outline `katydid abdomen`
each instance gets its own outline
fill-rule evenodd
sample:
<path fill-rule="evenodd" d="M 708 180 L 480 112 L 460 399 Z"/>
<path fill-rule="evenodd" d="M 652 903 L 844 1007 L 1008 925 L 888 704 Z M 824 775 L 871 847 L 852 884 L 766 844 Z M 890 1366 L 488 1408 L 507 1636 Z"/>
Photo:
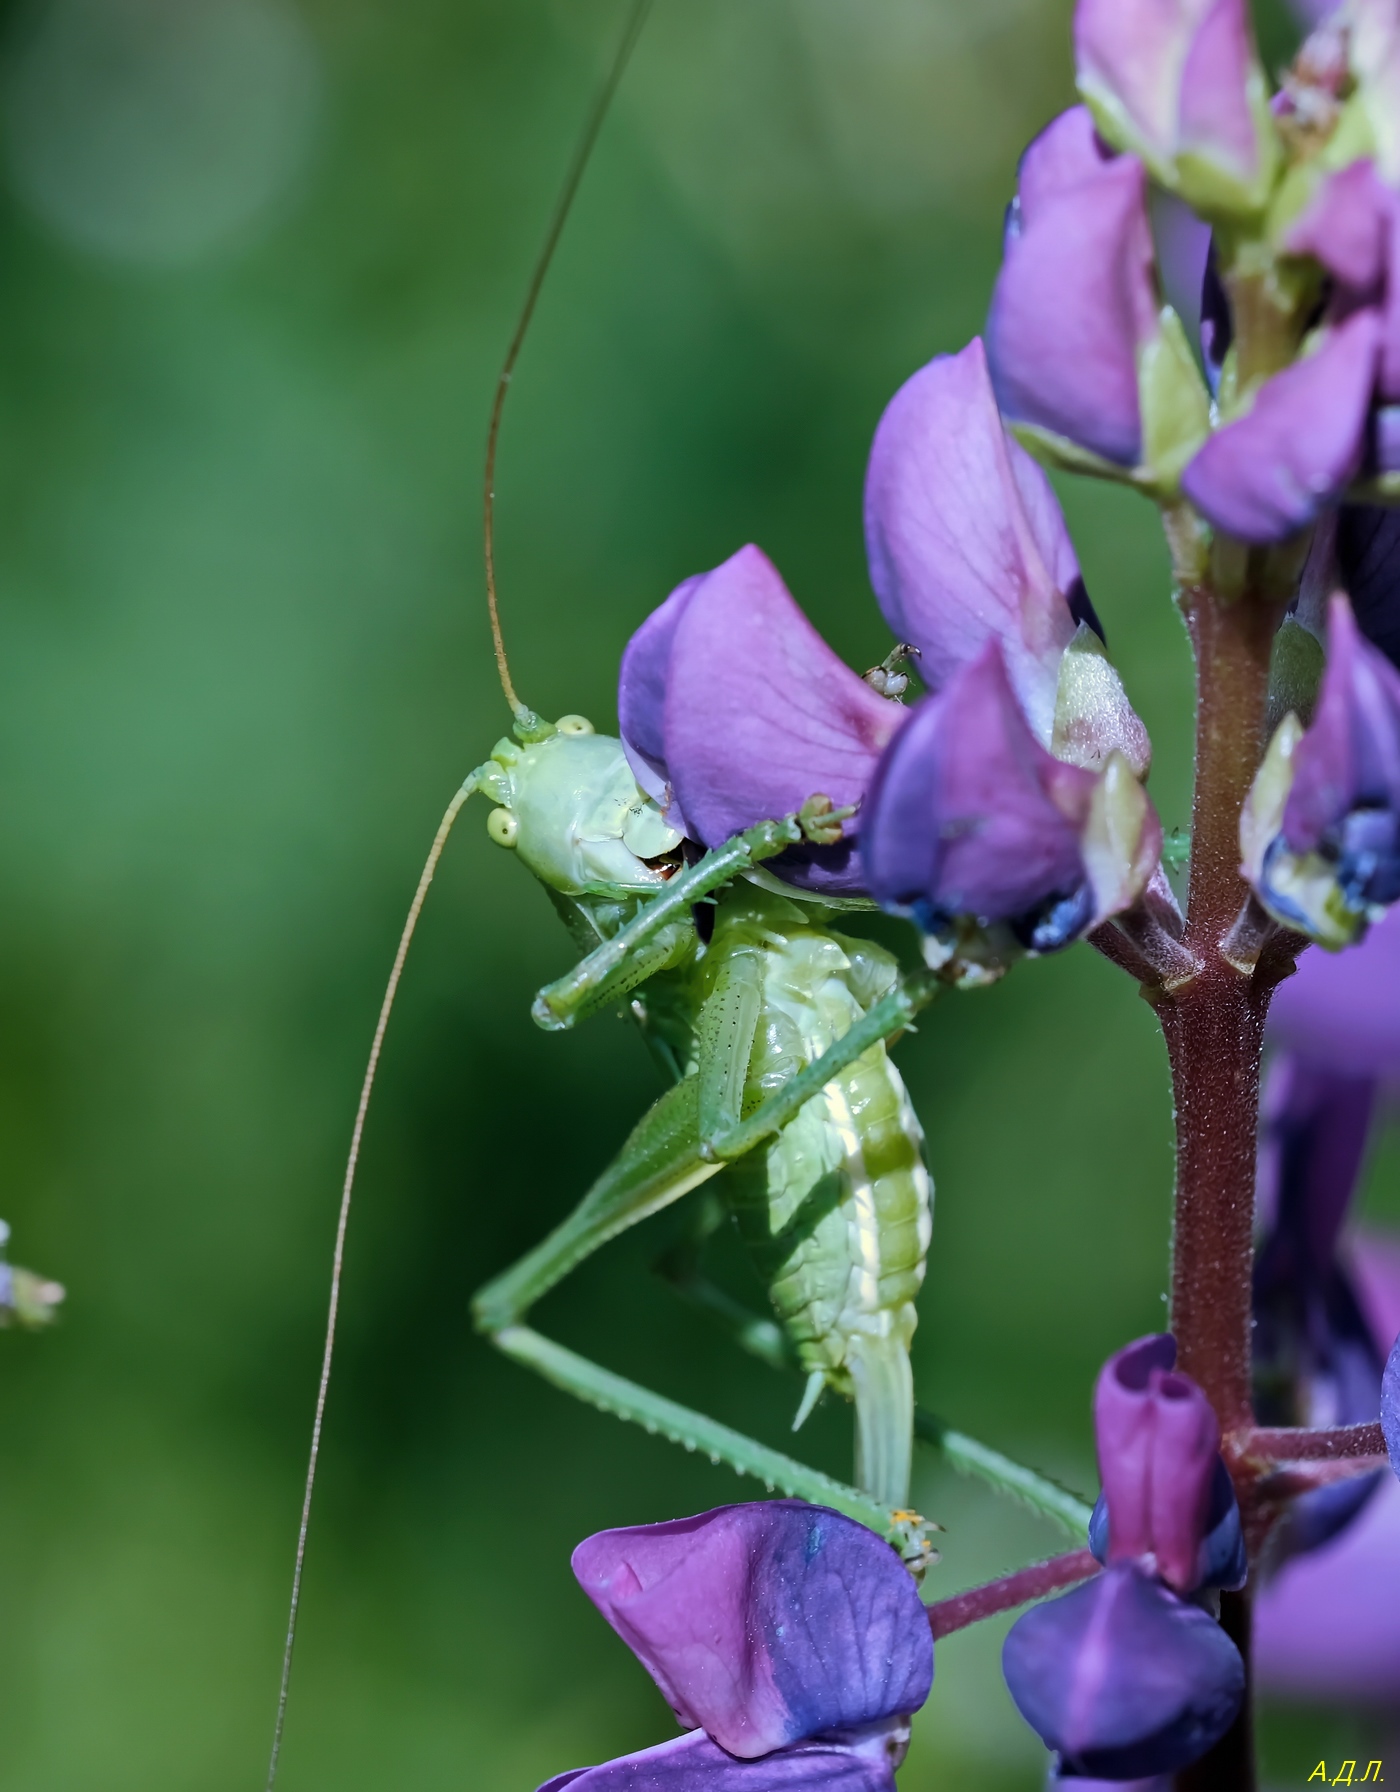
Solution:
<path fill-rule="evenodd" d="M 864 1489 L 896 1508 L 908 1500 L 913 1404 L 909 1352 L 931 1230 L 931 1182 L 923 1162 L 921 1130 L 901 1079 L 880 1043 L 807 1103 L 771 1143 L 728 1167 L 721 1186 L 775 1310 L 809 1379 L 805 1412 L 824 1384 L 854 1398 L 857 1412 L 857 1480 Z M 845 1033 L 896 980 L 896 962 L 875 945 L 837 935 L 797 904 L 741 884 L 722 898 L 713 939 L 698 970 L 712 990 L 732 977 L 735 960 L 746 960 L 742 979 L 757 997 L 753 1042 L 743 1082 L 742 1109 L 750 1112 Z"/>

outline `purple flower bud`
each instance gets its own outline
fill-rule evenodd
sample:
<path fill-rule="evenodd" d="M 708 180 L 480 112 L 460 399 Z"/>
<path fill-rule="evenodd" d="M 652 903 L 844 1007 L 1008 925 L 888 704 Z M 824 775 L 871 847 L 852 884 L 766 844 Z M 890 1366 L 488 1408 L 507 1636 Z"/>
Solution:
<path fill-rule="evenodd" d="M 1088 110 L 1079 106 L 1061 115 L 1027 148 L 1021 163 L 1017 197 L 1009 211 L 1004 254 L 988 321 L 988 355 L 998 402 L 1008 419 L 1050 431 L 1122 467 L 1135 467 L 1143 456 L 1143 433 L 1138 384 L 1139 355 L 1160 328 L 1143 165 L 1132 156 L 1113 157 L 1100 146 Z"/>
<path fill-rule="evenodd" d="M 1108 1781 L 1055 1774 L 1047 1784 L 1047 1792 L 1173 1792 L 1173 1783 L 1170 1776 L 1157 1776 L 1129 1781 Z"/>
<path fill-rule="evenodd" d="M 1314 720 L 1293 752 L 1293 774 L 1278 837 L 1265 853 L 1258 889 L 1271 910 L 1327 943 L 1345 943 L 1347 925 L 1352 934 L 1400 896 L 1400 672 L 1358 632 L 1346 597 L 1338 595 L 1329 604 L 1327 661 Z M 1324 931 L 1330 925 L 1342 931 L 1330 941 Z"/>
<path fill-rule="evenodd" d="M 1392 0 L 1349 0 L 1347 23 L 1350 28 L 1350 65 L 1359 91 L 1358 97 L 1377 147 L 1377 162 L 1384 180 L 1400 188 L 1400 21 Z"/>
<path fill-rule="evenodd" d="M 914 1712 L 928 1697 L 934 1668 L 931 1632 L 912 1580 L 893 1550 L 873 1533 L 835 1512 L 791 1499 L 726 1507 L 686 1520 L 604 1532 L 587 1539 L 575 1552 L 572 1565 L 583 1589 L 651 1674 L 683 1724 L 700 1727 L 727 1752 L 749 1760 L 815 1737 L 860 1729 Z"/>
<path fill-rule="evenodd" d="M 1374 296 L 1385 274 L 1390 229 L 1395 213 L 1395 198 L 1377 177 L 1373 161 L 1364 158 L 1325 178 L 1304 210 L 1284 234 L 1283 247 L 1288 254 L 1313 256 L 1359 300 Z"/>
<path fill-rule="evenodd" d="M 1218 429 L 1191 460 L 1182 477 L 1182 491 L 1214 526 L 1242 540 L 1260 544 L 1280 541 L 1313 521 L 1343 490 L 1360 469 L 1366 447 L 1368 419 L 1380 344 L 1380 320 L 1373 310 L 1360 310 L 1330 331 L 1317 349 L 1261 385 L 1248 412 Z"/>
<path fill-rule="evenodd" d="M 939 357 L 908 380 L 890 403 L 876 432 L 866 480 L 865 519 L 871 577 L 886 620 L 896 636 L 920 648 L 920 674 L 935 692 L 994 640 L 1031 729 L 1041 743 L 1069 762 L 1097 767 L 1118 749 L 1141 777 L 1150 763 L 1150 742 L 1102 648 L 1103 631 L 1085 590 L 1060 508 L 1045 474 L 1001 425 L 981 340 L 975 338 L 959 355 Z"/>
<path fill-rule="evenodd" d="M 1338 1071 L 1316 1059 L 1285 1052 L 1271 1066 L 1263 1106 L 1259 1183 L 1264 1232 L 1254 1263 L 1254 1353 L 1255 1415 L 1263 1424 L 1328 1426 L 1373 1421 L 1379 1412 L 1382 1359 L 1338 1251 L 1341 1228 L 1357 1184 L 1374 1106 L 1376 1080 Z M 1376 1489 L 1378 1476 L 1360 1476 L 1311 1491 L 1294 1501 L 1270 1542 L 1274 1560 L 1318 1547 L 1352 1522 Z"/>
<path fill-rule="evenodd" d="M 1296 973 L 1275 992 L 1270 1012 L 1269 1033 L 1274 1043 L 1290 1053 L 1346 1078 L 1400 1080 L 1400 910 L 1391 910 L 1369 931 L 1359 946 L 1338 955 L 1310 947 L 1301 954 Z"/>
<path fill-rule="evenodd" d="M 1168 1333 L 1143 1339 L 1110 1357 L 1099 1377 L 1094 1404 L 1096 1438 L 1109 1525 L 1108 1561 L 1143 1563 L 1180 1592 L 1190 1592 L 1201 1584 L 1201 1554 L 1219 1460 L 1219 1426 L 1211 1405 L 1195 1382 L 1175 1370 L 1176 1342 Z"/>
<path fill-rule="evenodd" d="M 1400 1675 L 1400 1486 L 1385 1473 L 1353 1521 L 1309 1553 L 1295 1554 L 1259 1590 L 1255 1608 L 1255 1666 L 1260 1686 L 1289 1696 L 1392 1708 Z M 1400 1244 L 1362 1237 L 1349 1262 L 1374 1338 L 1388 1340 L 1400 1332 Z M 1362 956 L 1366 948 L 1335 963 Z"/>
<path fill-rule="evenodd" d="M 668 787 L 692 837 L 709 847 L 762 820 L 790 814 L 819 793 L 840 807 L 861 804 L 881 751 L 907 716 L 902 705 L 880 696 L 827 647 L 791 597 L 774 567 L 756 547 L 748 546 L 706 576 L 684 583 L 637 631 L 624 654 L 618 695 L 624 746 L 644 788 Z M 861 888 L 852 837 L 833 847 L 799 849 L 774 865 L 796 885 L 846 893 Z"/>
<path fill-rule="evenodd" d="M 1038 738 L 1049 744 L 1061 659 L 1081 620 L 1103 633 L 1090 606 L 1061 510 L 1044 472 L 1002 428 L 980 337 L 958 354 L 937 358 L 904 383 L 886 409 L 874 437 L 865 486 L 865 529 L 872 583 L 890 631 L 920 648 L 920 674 L 935 691 L 993 640 L 1000 644 L 1012 685 Z"/>
<path fill-rule="evenodd" d="M 1121 1562 L 1073 1591 L 1027 1611 L 1010 1630 L 1003 1651 L 1003 1673 L 1018 1710 L 1049 1748 L 1059 1751 L 1063 1770 L 1097 1779 L 1124 1779 L 1174 1771 L 1196 1760 L 1227 1732 L 1241 1705 L 1245 1683 L 1244 1665 L 1233 1643 L 1206 1610 L 1181 1598 L 1131 1564 Z"/>
<path fill-rule="evenodd" d="M 934 946 L 951 948 L 967 924 L 982 929 L 1002 926 L 1020 947 L 1039 953 L 1057 950 L 1136 898 L 1160 851 L 1160 826 L 1133 774 L 1117 756 L 1102 777 L 1062 762 L 1038 745 L 1015 698 L 999 648 L 993 641 L 936 695 L 923 701 L 881 763 L 869 800 L 860 843 L 867 885 L 884 906 L 916 918 Z"/>
<path fill-rule="evenodd" d="M 1335 554 L 1337 578 L 1350 599 L 1361 632 L 1393 662 L 1400 666 L 1400 509 L 1384 506 L 1342 506 L 1337 515 Z"/>
<path fill-rule="evenodd" d="M 1254 1665 L 1259 1687 L 1278 1695 L 1393 1711 L 1400 1670 L 1400 1485 L 1388 1472 L 1353 1524 L 1318 1549 L 1292 1557 L 1259 1591 L 1254 1618 Z"/>
<path fill-rule="evenodd" d="M 639 785 L 665 809 L 674 810 L 674 794 L 669 783 L 664 733 L 664 707 L 675 631 L 694 592 L 706 575 L 694 575 L 678 586 L 632 635 L 621 660 L 618 696 L 619 727 L 624 750 Z M 684 828 L 684 818 L 671 814 L 672 821 Z"/>
<path fill-rule="evenodd" d="M 699 1731 L 590 1769 L 575 1770 L 552 1778 L 538 1792 L 560 1792 L 567 1786 L 574 1792 L 895 1792 L 894 1768 L 903 1755 L 903 1738 L 880 1733 L 868 1738 L 801 1745 L 756 1761 L 736 1759 Z"/>
<path fill-rule="evenodd" d="M 1263 204 L 1278 149 L 1268 121 L 1264 82 L 1254 48 L 1246 0 L 1079 0 L 1075 15 L 1075 43 L 1079 86 L 1105 136 L 1117 147 L 1140 155 L 1161 183 L 1207 211 L 1248 212 Z"/>

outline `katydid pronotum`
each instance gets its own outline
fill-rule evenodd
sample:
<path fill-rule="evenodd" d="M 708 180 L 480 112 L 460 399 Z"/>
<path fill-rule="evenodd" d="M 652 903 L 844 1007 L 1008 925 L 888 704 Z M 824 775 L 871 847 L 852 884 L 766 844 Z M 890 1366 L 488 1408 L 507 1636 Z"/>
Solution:
<path fill-rule="evenodd" d="M 584 956 L 573 970 L 538 993 L 531 1012 L 542 1027 L 557 1031 L 600 1011 L 629 1010 L 668 1085 L 570 1216 L 536 1248 L 477 1293 L 472 1314 L 496 1347 L 568 1392 L 787 1494 L 835 1507 L 888 1537 L 916 1573 L 934 1558 L 930 1522 L 907 1509 L 912 1439 L 920 1436 L 956 1468 L 979 1477 L 1082 1537 L 1090 1512 L 1077 1496 L 915 1407 L 908 1352 L 931 1227 L 931 1191 L 917 1118 L 887 1049 L 961 968 L 904 970 L 880 945 L 835 930 L 836 909 L 874 905 L 811 898 L 775 877 L 763 864 L 791 847 L 833 844 L 849 816 L 816 792 L 796 813 L 758 823 L 687 864 L 683 838 L 632 775 L 621 743 L 575 715 L 548 724 L 517 698 L 504 648 L 494 570 L 494 469 L 504 398 L 555 248 L 596 138 L 653 0 L 632 0 L 619 44 L 576 146 L 499 375 L 488 431 L 484 486 L 485 585 L 496 659 L 514 730 L 455 792 L 433 839 L 393 958 L 355 1114 L 334 1240 L 327 1322 L 305 1483 L 267 1789 L 272 1792 L 279 1763 L 309 1523 L 334 1350 L 346 1237 L 364 1124 L 390 1014 L 422 907 L 457 815 L 477 791 L 494 801 L 487 829 L 542 881 Z M 576 1355 L 525 1325 L 530 1306 L 609 1239 L 683 1198 L 693 1210 L 679 1243 L 656 1266 L 688 1298 L 707 1308 L 741 1347 L 778 1368 L 806 1371 L 795 1430 L 828 1386 L 855 1400 L 855 1485 L 847 1484 Z M 705 1277 L 699 1260 L 708 1234 L 732 1216 L 770 1293 L 774 1317 L 747 1312 Z"/>

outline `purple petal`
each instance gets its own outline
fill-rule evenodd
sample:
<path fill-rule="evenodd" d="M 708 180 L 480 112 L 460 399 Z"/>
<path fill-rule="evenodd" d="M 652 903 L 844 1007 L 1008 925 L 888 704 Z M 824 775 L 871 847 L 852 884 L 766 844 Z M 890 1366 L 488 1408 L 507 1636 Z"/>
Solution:
<path fill-rule="evenodd" d="M 1021 1714 L 1049 1747 L 1060 1751 L 1065 1769 L 1097 1778 L 1124 1779 L 1176 1770 L 1196 1760 L 1227 1732 L 1244 1695 L 1244 1667 L 1235 1646 L 1203 1608 L 1182 1600 L 1129 1565 L 1113 1567 L 1072 1592 L 1028 1611 L 1012 1626 L 1003 1650 L 1003 1675 Z"/>
<path fill-rule="evenodd" d="M 1400 509 L 1384 506 L 1343 506 L 1338 513 L 1335 548 L 1337 575 L 1351 601 L 1356 620 L 1363 634 L 1396 664 L 1400 664 Z"/>
<path fill-rule="evenodd" d="M 641 787 L 663 805 L 670 803 L 669 776 L 665 757 L 664 710 L 675 631 L 690 600 L 705 575 L 695 575 L 680 584 L 634 633 L 622 655 L 618 693 L 619 729 L 625 752 Z"/>
<path fill-rule="evenodd" d="M 572 1560 L 583 1589 L 652 1675 L 684 1725 L 699 1725 L 728 1752 L 749 1759 L 814 1735 L 861 1726 L 918 1709 L 928 1696 L 934 1670 L 931 1633 L 911 1578 L 889 1545 L 855 1522 L 821 1507 L 787 1499 L 725 1507 L 691 1519 L 601 1533 L 581 1543 Z"/>
<path fill-rule="evenodd" d="M 1400 1477 L 1400 1337 L 1396 1338 L 1388 1360 L 1382 1386 L 1381 1418 L 1392 1467 Z"/>
<path fill-rule="evenodd" d="M 1271 1064 L 1263 1105 L 1258 1199 L 1264 1229 L 1254 1269 L 1254 1362 L 1256 1418 L 1263 1424 L 1329 1426 L 1372 1421 L 1379 1413 L 1382 1361 L 1347 1271 L 1337 1258 L 1341 1228 L 1357 1184 L 1373 1112 L 1376 1087 L 1373 1078 L 1348 1076 L 1312 1060 L 1285 1053 Z M 1362 1476 L 1311 1491 L 1293 1501 L 1271 1544 L 1275 1559 L 1317 1548 L 1354 1521 L 1375 1490 L 1377 1477 Z"/>
<path fill-rule="evenodd" d="M 1008 418 L 1050 430 L 1117 464 L 1134 467 L 1142 454 L 1137 372 L 1138 352 L 1158 331 L 1152 245 L 1145 204 L 1146 173 L 1134 157 L 1104 158 L 1094 147 L 1094 126 L 1086 108 L 1077 107 L 1062 115 L 1026 150 L 988 324 L 988 357 L 998 402 Z"/>
<path fill-rule="evenodd" d="M 1358 161 L 1324 179 L 1307 207 L 1286 233 L 1282 245 L 1288 254 L 1311 255 L 1358 297 L 1371 297 L 1385 270 L 1392 198 L 1376 175 L 1370 159 Z"/>
<path fill-rule="evenodd" d="M 1074 47 L 1081 83 L 1114 95 L 1134 127 L 1164 161 L 1174 153 L 1180 73 L 1186 52 L 1191 22 L 1186 9 L 1178 5 L 1151 4 L 1151 0 L 1078 0 L 1074 16 Z"/>
<path fill-rule="evenodd" d="M 1013 686 L 1039 738 L 1049 744 L 1060 660 L 1078 625 L 1065 594 L 1082 587 L 1074 551 L 1057 500 L 1043 472 L 1002 429 L 980 339 L 976 338 L 960 354 L 938 358 L 909 379 L 890 402 L 875 433 L 865 485 L 865 531 L 872 582 L 890 630 L 920 648 L 920 674 L 935 691 L 994 639 L 1000 644 Z"/>
<path fill-rule="evenodd" d="M 1267 543 L 1281 540 L 1314 520 L 1324 506 L 1347 485 L 1361 465 L 1379 342 L 1379 318 L 1365 309 L 1334 329 L 1319 349 L 1265 382 L 1247 414 L 1215 431 L 1187 466 L 1181 484 L 1187 496 L 1214 526 L 1247 542 Z"/>
<path fill-rule="evenodd" d="M 691 593 L 675 626 L 664 715 L 665 758 L 678 803 L 703 844 L 714 847 L 741 829 L 794 812 L 813 795 L 826 795 L 838 807 L 862 803 L 881 751 L 908 715 L 901 704 L 881 697 L 827 647 L 789 594 L 775 568 L 758 549 L 749 545 L 702 579 Z M 791 881 L 834 892 L 861 888 L 854 844 L 846 840 L 836 848 L 814 850 L 802 870 L 789 873 Z M 853 836 L 860 818 L 845 827 Z"/>
<path fill-rule="evenodd" d="M 1207 163 L 1227 169 L 1248 187 L 1259 173 L 1259 146 L 1256 120 L 1249 104 L 1248 86 L 1254 63 L 1253 39 L 1247 0 L 1214 0 L 1201 17 L 1187 53 L 1181 79 L 1177 152 L 1196 155 Z"/>
<path fill-rule="evenodd" d="M 1048 1784 L 1048 1792 L 1173 1792 L 1173 1782 L 1169 1776 L 1154 1776 L 1150 1778 L 1108 1782 L 1101 1779 L 1090 1780 L 1075 1776 L 1056 1775 Z"/>
<path fill-rule="evenodd" d="M 1393 403 L 1400 399 L 1400 195 L 1388 186 L 1384 191 L 1388 205 L 1389 227 L 1387 234 L 1386 296 L 1384 305 L 1380 376 L 1380 393 L 1382 398 Z M 1379 445 L 1382 470 L 1391 470 L 1393 464 L 1389 456 L 1389 443 L 1383 440 Z M 1389 434 L 1393 424 L 1382 428 L 1383 435 Z"/>
<path fill-rule="evenodd" d="M 576 1792 L 790 1792 L 895 1792 L 894 1772 L 888 1761 L 842 1744 L 812 1744 L 784 1750 L 760 1760 L 735 1759 L 700 1731 L 695 1732 L 597 1767 L 567 1773 L 549 1781 L 538 1792 L 554 1792 L 568 1785 Z"/>
<path fill-rule="evenodd" d="M 957 917 L 970 916 L 983 926 L 1005 920 L 1038 951 L 1066 944 L 1091 923 L 1095 911 L 1079 842 L 1094 782 L 1093 775 L 1057 761 L 1036 742 L 1015 699 L 998 647 L 992 643 L 935 696 L 924 700 L 883 760 L 872 790 L 862 840 L 862 858 L 869 887 L 882 905 L 917 916 L 930 932 Z M 1037 931 L 1047 925 L 1058 931 L 1053 944 Z"/>
<path fill-rule="evenodd" d="M 1160 278 L 1166 300 L 1179 315 L 1189 341 L 1200 336 L 1203 313 L 1203 297 L 1211 245 L 1211 230 L 1180 197 L 1159 189 L 1152 192 L 1150 213 Z"/>
<path fill-rule="evenodd" d="M 1183 1593 L 1198 1586 L 1200 1550 L 1205 1535 L 1220 1442 L 1219 1423 L 1205 1394 L 1190 1378 L 1175 1371 L 1176 1344 L 1168 1334 L 1145 1338 L 1112 1356 L 1101 1373 L 1095 1391 L 1094 1410 L 1098 1455 L 1110 1525 L 1109 1562 L 1153 1558 L 1160 1576 Z"/>
<path fill-rule="evenodd" d="M 1334 596 L 1328 610 L 1328 655 L 1314 720 L 1295 751 L 1293 780 L 1283 817 L 1283 836 L 1291 850 L 1302 853 L 1327 846 L 1341 856 L 1337 875 L 1344 879 L 1349 829 L 1355 818 L 1371 816 L 1379 827 L 1400 808 L 1400 674 L 1384 655 L 1360 635 L 1346 598 Z M 1366 900 L 1390 903 L 1400 892 L 1400 859 L 1395 842 L 1387 848 L 1374 843 L 1366 849 L 1381 858 L 1362 892 Z"/>
<path fill-rule="evenodd" d="M 1359 1517 L 1331 1542 L 1310 1553 L 1293 1557 L 1258 1593 L 1254 1617 L 1254 1665 L 1260 1687 L 1289 1696 L 1393 1708 L 1400 1681 L 1400 1484 L 1387 1475 Z"/>
<path fill-rule="evenodd" d="M 1349 1074 L 1313 1057 L 1284 1052 L 1271 1063 L 1262 1106 L 1259 1203 L 1271 1236 L 1288 1238 L 1286 1275 L 1298 1281 L 1314 1271 L 1320 1276 L 1333 1261 L 1343 1225 L 1359 1177 L 1375 1105 L 1376 1083 L 1373 1076 Z"/>
<path fill-rule="evenodd" d="M 1286 981 L 1275 994 L 1270 1015 L 1270 1037 L 1291 1051 L 1350 1076 L 1400 1078 L 1400 911 L 1392 910 L 1373 926 L 1359 945 L 1336 955 L 1311 946 L 1301 954 L 1296 975 Z"/>

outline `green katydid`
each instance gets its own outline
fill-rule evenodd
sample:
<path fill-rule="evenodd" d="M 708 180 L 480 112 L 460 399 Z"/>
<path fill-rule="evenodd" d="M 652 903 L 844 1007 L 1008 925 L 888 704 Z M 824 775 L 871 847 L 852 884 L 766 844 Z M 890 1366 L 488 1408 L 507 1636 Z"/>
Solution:
<path fill-rule="evenodd" d="M 449 834 L 468 799 L 479 790 L 495 803 L 487 829 L 542 881 L 583 954 L 579 965 L 535 996 L 534 1017 L 552 1031 L 603 1010 L 628 1009 L 669 1084 L 571 1215 L 531 1252 L 477 1293 L 475 1322 L 499 1349 L 567 1391 L 790 1495 L 835 1507 L 886 1535 L 917 1569 L 932 1558 L 928 1522 L 906 1509 L 913 1436 L 935 1445 L 946 1459 L 1081 1535 L 1090 1509 L 1068 1491 L 915 1408 L 908 1351 L 931 1226 L 931 1192 L 918 1121 L 887 1049 L 960 968 L 904 971 L 882 946 L 837 932 L 833 905 L 777 882 L 762 865 L 791 846 L 832 844 L 848 816 L 816 792 L 796 813 L 761 822 L 685 865 L 680 835 L 633 777 L 621 743 L 575 715 L 547 724 L 520 702 L 510 676 L 499 618 L 493 556 L 494 467 L 503 402 L 547 270 L 594 141 L 652 1 L 633 0 L 620 45 L 574 152 L 499 378 L 488 431 L 484 491 L 485 586 L 497 664 L 515 730 L 457 790 L 437 829 L 401 934 L 376 1025 L 351 1136 L 334 1243 L 328 1316 L 301 1515 L 268 1788 L 279 1760 L 315 1476 L 334 1351 L 344 1249 L 363 1128 L 389 1017 L 419 916 Z M 565 1350 L 523 1324 L 531 1305 L 590 1254 L 629 1227 L 690 1196 L 695 1223 L 658 1268 L 724 1323 L 737 1343 L 773 1365 L 807 1372 L 797 1424 L 828 1385 L 853 1398 L 857 1414 L 856 1485 L 846 1484 Z M 706 1233 L 732 1215 L 773 1300 L 774 1318 L 750 1314 L 704 1278 L 699 1259 Z M 714 905 L 713 931 L 702 944 L 694 916 L 697 904 Z"/>

